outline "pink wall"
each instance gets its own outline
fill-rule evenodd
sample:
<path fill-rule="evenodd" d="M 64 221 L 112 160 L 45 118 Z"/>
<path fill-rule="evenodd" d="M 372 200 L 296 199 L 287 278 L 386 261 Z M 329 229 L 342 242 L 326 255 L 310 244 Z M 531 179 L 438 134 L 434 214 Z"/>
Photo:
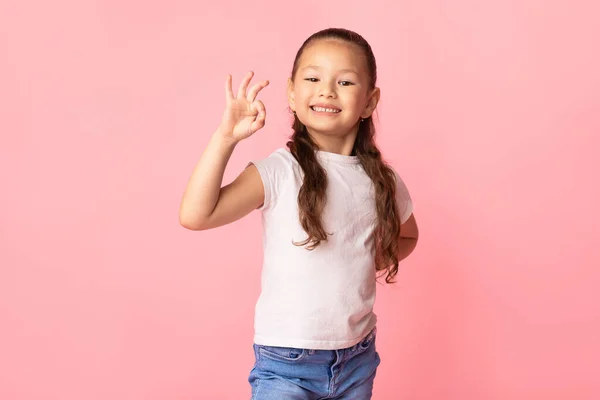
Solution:
<path fill-rule="evenodd" d="M 600 141 L 599 6 L 593 1 L 371 1 L 305 1 L 295 4 L 280 1 L 150 2 L 94 1 L 2 2 L 0 14 L 0 400 L 63 400 L 248 399 L 247 375 L 252 365 L 252 313 L 258 290 L 261 255 L 258 212 L 231 226 L 208 232 L 190 233 L 178 225 L 178 204 L 188 176 L 221 115 L 225 74 L 232 72 L 236 83 L 248 68 L 273 83 L 262 95 L 268 110 L 267 128 L 237 149 L 225 176 L 232 179 L 251 158 L 262 157 L 283 144 L 288 133 L 284 84 L 297 48 L 311 32 L 334 25 L 357 30 L 371 42 L 379 61 L 381 94 L 379 144 L 412 190 L 423 239 L 416 253 L 403 264 L 396 287 L 381 287 L 377 308 L 380 319 L 379 348 L 383 361 L 377 377 L 375 399 L 479 400 L 496 399 L 600 399 L 600 255 L 598 237 L 600 192 L 598 180 Z"/>

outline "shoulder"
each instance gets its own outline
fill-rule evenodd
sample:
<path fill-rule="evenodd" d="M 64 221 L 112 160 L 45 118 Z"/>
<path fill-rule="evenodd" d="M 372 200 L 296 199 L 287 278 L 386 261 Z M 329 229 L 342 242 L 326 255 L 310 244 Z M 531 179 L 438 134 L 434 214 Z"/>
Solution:
<path fill-rule="evenodd" d="M 281 187 L 290 180 L 290 177 L 294 175 L 294 169 L 297 162 L 291 153 L 286 148 L 278 148 L 272 152 L 266 157 L 256 160 L 250 161 L 257 169 L 263 184 L 265 196 L 264 204 L 261 210 L 265 210 L 275 203 Z"/>
<path fill-rule="evenodd" d="M 401 224 L 407 221 L 413 211 L 413 204 L 411 196 L 407 186 L 404 180 L 396 170 L 391 166 L 390 167 L 394 173 L 396 181 L 396 199 L 401 218 Z"/>
<path fill-rule="evenodd" d="M 404 180 L 398 172 L 393 166 L 389 165 L 388 166 L 392 171 L 394 175 L 397 187 L 403 190 L 407 190 L 407 187 Z"/>
<path fill-rule="evenodd" d="M 296 162 L 293 156 L 287 149 L 283 148 L 277 148 L 268 155 L 268 156 L 251 161 L 254 164 L 259 168 L 261 167 L 270 168 L 279 166 L 282 167 L 287 165 L 291 165 Z"/>
<path fill-rule="evenodd" d="M 268 178 L 271 180 L 277 179 L 287 175 L 292 171 L 293 167 L 297 162 L 291 153 L 286 148 L 278 148 L 273 151 L 266 157 L 250 161 L 251 164 L 254 164 L 263 178 Z"/>

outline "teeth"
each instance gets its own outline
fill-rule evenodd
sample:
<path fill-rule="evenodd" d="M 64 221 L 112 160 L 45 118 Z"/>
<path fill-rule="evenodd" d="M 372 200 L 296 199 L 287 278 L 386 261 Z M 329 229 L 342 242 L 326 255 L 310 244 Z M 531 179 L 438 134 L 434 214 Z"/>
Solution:
<path fill-rule="evenodd" d="M 334 109 L 319 107 L 313 106 L 312 108 L 314 111 L 321 112 L 337 113 L 341 111 L 339 110 Z"/>

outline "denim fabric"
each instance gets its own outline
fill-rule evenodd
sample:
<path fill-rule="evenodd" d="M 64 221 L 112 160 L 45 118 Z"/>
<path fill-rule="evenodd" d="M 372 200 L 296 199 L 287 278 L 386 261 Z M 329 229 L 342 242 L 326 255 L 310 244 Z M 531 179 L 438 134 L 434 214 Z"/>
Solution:
<path fill-rule="evenodd" d="M 355 346 L 339 350 L 316 350 L 254 345 L 255 357 L 256 361 L 248 379 L 252 389 L 252 400 L 312 400 L 325 399 L 348 400 L 371 400 L 373 384 L 377 368 L 380 363 L 380 359 L 375 347 L 376 328 L 371 333 Z"/>

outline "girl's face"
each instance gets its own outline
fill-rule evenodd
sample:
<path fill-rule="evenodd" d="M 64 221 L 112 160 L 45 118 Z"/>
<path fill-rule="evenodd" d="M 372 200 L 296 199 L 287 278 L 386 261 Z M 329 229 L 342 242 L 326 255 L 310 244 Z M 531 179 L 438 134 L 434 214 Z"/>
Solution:
<path fill-rule="evenodd" d="M 288 99 L 290 107 L 311 134 L 345 135 L 357 132 L 360 119 L 369 117 L 374 110 L 379 99 L 379 88 L 370 89 L 370 81 L 365 56 L 360 48 L 354 44 L 339 40 L 327 39 L 314 42 L 305 48 L 299 62 L 295 76 L 290 79 L 288 86 Z"/>

